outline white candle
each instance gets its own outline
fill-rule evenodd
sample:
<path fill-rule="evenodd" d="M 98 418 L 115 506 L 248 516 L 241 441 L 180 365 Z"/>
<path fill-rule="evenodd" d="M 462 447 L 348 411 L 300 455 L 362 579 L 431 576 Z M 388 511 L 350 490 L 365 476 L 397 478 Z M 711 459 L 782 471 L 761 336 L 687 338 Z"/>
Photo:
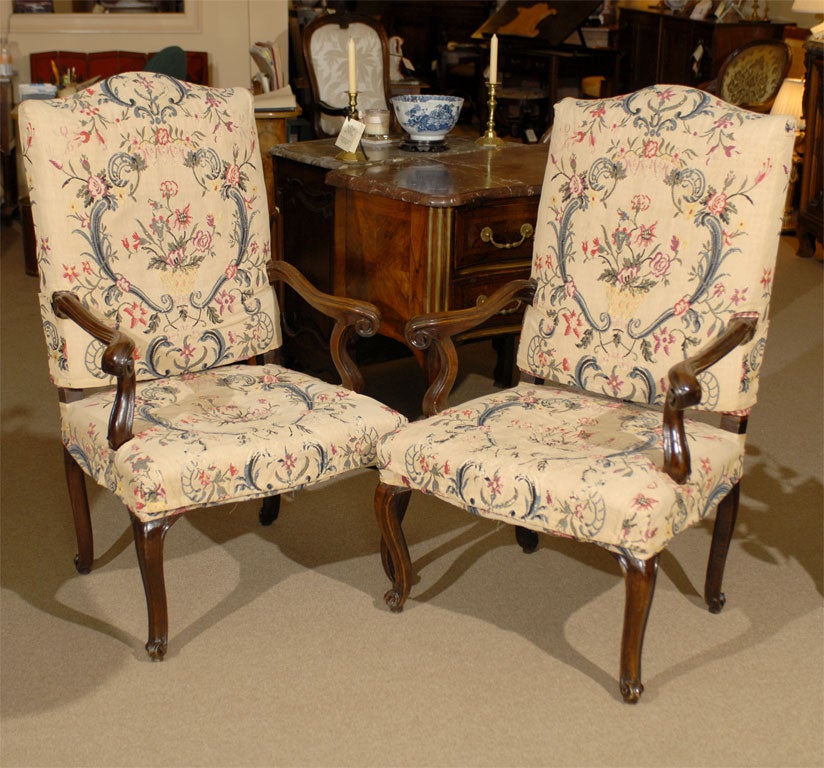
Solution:
<path fill-rule="evenodd" d="M 490 57 L 489 80 L 490 83 L 497 83 L 498 47 L 498 39 L 496 34 L 493 34 L 491 40 Z"/>
<path fill-rule="evenodd" d="M 354 38 L 350 37 L 348 44 L 348 76 L 349 92 L 352 93 L 357 92 L 356 58 Z"/>

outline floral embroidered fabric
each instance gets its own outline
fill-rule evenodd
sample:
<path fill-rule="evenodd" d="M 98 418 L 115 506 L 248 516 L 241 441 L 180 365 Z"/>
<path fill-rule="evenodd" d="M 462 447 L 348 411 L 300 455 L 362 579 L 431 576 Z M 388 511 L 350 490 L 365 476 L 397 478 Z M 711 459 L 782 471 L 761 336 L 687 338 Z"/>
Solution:
<path fill-rule="evenodd" d="M 107 444 L 107 428 L 113 397 L 111 388 L 89 396 L 80 401 L 61 405 L 63 440 L 70 454 L 87 473 L 120 497 L 136 517 L 144 521 L 189 508 L 210 506 L 230 500 L 252 499 L 312 485 L 350 470 L 374 465 L 376 439 L 406 422 L 401 415 L 369 398 L 278 366 L 229 365 L 215 370 L 141 383 L 137 392 L 133 438 L 114 452 Z"/>
<path fill-rule="evenodd" d="M 755 398 L 767 327 L 766 319 L 794 134 L 793 121 L 744 111 L 701 91 L 677 86 L 655 86 L 621 98 L 578 103 L 571 99 L 558 104 L 534 241 L 532 276 L 539 284 L 534 306 L 527 308 L 518 356 L 519 368 L 539 377 L 633 401 L 663 404 L 668 369 L 718 335 L 736 315 L 758 316 L 758 331 L 750 343 L 738 348 L 702 376 L 702 409 L 736 411 L 751 408 Z"/>
<path fill-rule="evenodd" d="M 700 422 L 689 422 L 687 431 L 694 469 L 686 485 L 679 485 L 661 471 L 661 415 L 655 410 L 551 387 L 520 384 L 516 388 L 472 401 L 431 418 L 411 424 L 382 440 L 377 450 L 382 482 L 424 491 L 475 514 L 561 536 L 589 541 L 644 559 L 663 549 L 674 535 L 706 516 L 740 478 L 744 446 L 743 437 Z"/>
<path fill-rule="evenodd" d="M 270 252 L 265 190 L 250 93 L 244 89 L 224 90 L 186 84 L 162 75 L 129 73 L 108 79 L 65 100 L 27 101 L 19 105 L 22 150 L 30 186 L 41 280 L 41 310 L 50 356 L 50 372 L 57 385 L 74 387 L 97 386 L 111 381 L 100 369 L 102 345 L 70 321 L 58 319 L 51 310 L 52 292 L 66 289 L 136 341 L 136 376 L 143 379 L 202 369 L 248 357 L 280 345 L 274 296 L 265 271 Z"/>
<path fill-rule="evenodd" d="M 744 438 L 702 422 L 686 422 L 693 472 L 682 486 L 663 472 L 661 409 L 668 384 L 667 371 L 721 334 L 732 318 L 743 315 L 759 318 L 755 337 L 701 375 L 703 409 L 731 412 L 751 408 L 755 398 L 767 327 L 766 319 L 795 128 L 782 118 L 746 112 L 697 90 L 676 86 L 654 86 L 623 97 L 593 101 L 564 100 L 557 107 L 535 234 L 532 273 L 538 288 L 532 305 L 526 309 L 517 360 L 522 371 L 565 387 L 528 385 L 479 399 L 408 426 L 383 439 L 377 449 L 382 482 L 425 491 L 476 514 L 559 535 L 589 541 L 644 560 L 661 551 L 675 534 L 706 516 L 737 482 L 742 472 Z"/>

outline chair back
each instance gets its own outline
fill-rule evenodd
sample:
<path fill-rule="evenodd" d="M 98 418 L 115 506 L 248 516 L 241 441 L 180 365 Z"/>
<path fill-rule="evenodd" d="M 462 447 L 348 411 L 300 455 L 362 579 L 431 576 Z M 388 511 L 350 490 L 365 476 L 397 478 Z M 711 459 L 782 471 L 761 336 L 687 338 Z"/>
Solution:
<path fill-rule="evenodd" d="M 767 326 L 767 314 L 795 131 L 794 120 L 742 110 L 702 91 L 680 86 L 653 86 L 626 96 L 595 101 L 562 100 L 556 110 L 534 241 L 532 276 L 538 283 L 533 305 L 527 308 L 518 354 L 518 366 L 528 374 L 625 400 L 663 405 L 668 369 L 717 336 L 736 315 L 758 316 L 756 336 L 701 375 L 702 408 L 727 412 L 742 411 L 754 404 Z"/>
<path fill-rule="evenodd" d="M 55 291 L 72 290 L 84 305 L 135 340 L 136 378 L 147 379 L 200 370 L 263 353 L 280 345 L 275 298 L 266 273 L 270 254 L 268 210 L 251 95 L 246 89 L 221 90 L 184 83 L 166 75 L 143 72 L 119 74 L 64 100 L 25 101 L 18 108 L 22 151 L 30 189 L 41 283 L 40 304 L 54 383 L 66 387 L 100 386 L 109 380 L 98 368 L 103 346 L 73 322 L 56 317 L 50 301 Z"/>
<path fill-rule="evenodd" d="M 784 79 L 787 75 L 791 62 L 791 50 L 785 42 L 778 40 L 753 40 L 731 53 L 721 65 L 716 81 L 717 85 L 715 93 L 723 100 L 759 112 L 769 112 Z"/>
<path fill-rule="evenodd" d="M 319 137 L 338 135 L 344 117 L 325 115 L 316 102 L 321 102 L 335 108 L 348 107 L 348 43 L 350 38 L 355 40 L 357 71 L 358 109 L 387 109 L 390 92 L 388 41 L 383 25 L 369 16 L 353 13 L 336 13 L 318 17 L 305 27 L 303 35 L 304 56 L 315 103 L 315 128 Z"/>

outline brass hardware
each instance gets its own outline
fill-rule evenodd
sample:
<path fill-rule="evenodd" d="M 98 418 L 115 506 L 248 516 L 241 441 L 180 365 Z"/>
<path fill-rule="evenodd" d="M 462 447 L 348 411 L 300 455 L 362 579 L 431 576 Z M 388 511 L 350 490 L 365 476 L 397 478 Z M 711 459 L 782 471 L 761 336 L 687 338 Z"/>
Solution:
<path fill-rule="evenodd" d="M 501 315 L 509 315 L 517 313 L 520 309 L 522 305 L 522 301 L 519 299 L 515 299 L 510 307 L 501 310 L 496 314 Z M 479 307 L 483 305 L 488 299 L 487 295 L 483 294 L 479 294 L 476 298 L 476 306 Z M 528 224 L 523 226 L 529 226 Z"/>
<path fill-rule="evenodd" d="M 483 242 L 490 243 L 497 248 L 502 249 L 509 249 L 516 248 L 522 244 L 525 240 L 533 235 L 534 229 L 531 224 L 525 223 L 520 226 L 521 239 L 516 242 L 508 243 L 499 243 L 495 242 L 493 232 L 490 227 L 484 227 L 480 233 L 480 237 Z"/>

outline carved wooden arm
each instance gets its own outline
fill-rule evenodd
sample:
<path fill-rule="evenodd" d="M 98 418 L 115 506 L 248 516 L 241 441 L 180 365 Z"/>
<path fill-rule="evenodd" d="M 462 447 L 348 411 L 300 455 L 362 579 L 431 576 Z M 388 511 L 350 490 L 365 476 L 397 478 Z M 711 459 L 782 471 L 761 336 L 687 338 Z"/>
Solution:
<path fill-rule="evenodd" d="M 318 290 L 292 265 L 276 259 L 273 263 L 271 270 L 272 279 L 284 282 L 299 294 L 312 307 L 335 320 L 330 341 L 330 350 L 333 362 L 344 386 L 356 392 L 362 391 L 364 382 L 361 372 L 348 353 L 347 344 L 355 332 L 362 337 L 371 337 L 376 333 L 380 325 L 380 315 L 378 309 L 371 303 L 344 297 L 333 296 Z"/>
<path fill-rule="evenodd" d="M 437 366 L 437 375 L 424 396 L 423 407 L 424 415 L 430 416 L 442 410 L 454 384 L 458 370 L 458 360 L 453 337 L 473 328 L 506 308 L 515 301 L 531 302 L 537 285 L 533 280 L 519 279 L 511 281 L 493 293 L 483 304 L 470 308 L 422 315 L 408 320 L 405 329 L 405 336 L 411 346 L 423 350 L 434 344 L 431 354 L 437 354 L 437 359 L 429 363 Z"/>
<path fill-rule="evenodd" d="M 736 347 L 753 339 L 757 323 L 757 317 L 736 317 L 731 320 L 724 332 L 711 343 L 693 356 L 672 366 L 668 373 L 670 386 L 666 395 L 663 416 L 664 471 L 679 484 L 684 483 L 691 472 L 691 463 L 684 425 L 684 410 L 699 403 L 701 399 L 701 387 L 697 376 L 722 358 Z"/>
<path fill-rule="evenodd" d="M 55 313 L 59 318 L 70 319 L 99 341 L 106 345 L 102 358 L 101 365 L 103 371 L 117 378 L 117 388 L 108 427 L 108 442 L 111 448 L 115 450 L 133 437 L 133 424 L 135 397 L 134 342 L 124 334 L 110 327 L 93 315 L 72 292 L 58 291 L 52 295 L 52 306 Z"/>
<path fill-rule="evenodd" d="M 319 108 L 324 114 L 332 116 L 345 116 L 349 113 L 349 106 L 341 107 L 335 107 L 321 100 L 315 100 L 315 106 Z"/>

